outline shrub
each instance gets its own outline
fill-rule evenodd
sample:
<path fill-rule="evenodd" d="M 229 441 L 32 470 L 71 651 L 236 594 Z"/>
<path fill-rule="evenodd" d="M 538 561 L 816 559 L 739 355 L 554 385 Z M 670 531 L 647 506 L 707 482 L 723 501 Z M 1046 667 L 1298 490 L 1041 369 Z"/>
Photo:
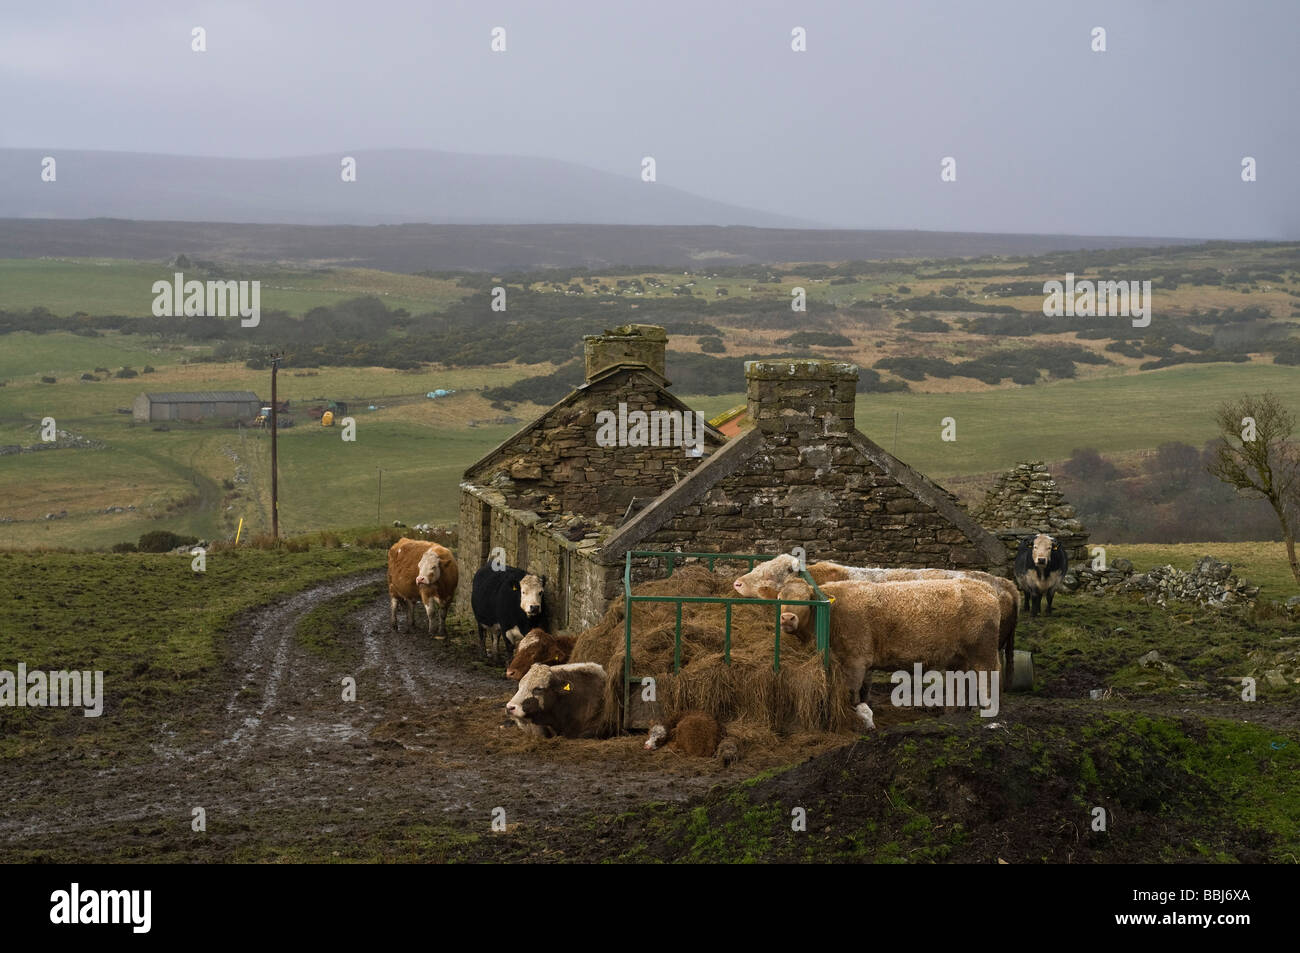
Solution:
<path fill-rule="evenodd" d="M 725 346 L 723 341 L 717 337 L 701 337 L 696 340 L 702 352 L 707 353 L 725 353 Z"/>
<path fill-rule="evenodd" d="M 376 549 L 389 549 L 403 534 L 401 529 L 393 527 L 384 527 L 356 537 L 355 544 L 363 548 Z"/>
<path fill-rule="evenodd" d="M 797 347 L 845 347 L 852 346 L 852 340 L 845 336 L 834 332 L 812 331 L 799 331 L 777 341 L 777 345 Z"/>
<path fill-rule="evenodd" d="M 856 390 L 857 393 L 879 393 L 903 391 L 911 390 L 905 381 L 891 380 L 884 380 L 878 372 L 868 368 L 859 368 L 859 378 Z"/>
<path fill-rule="evenodd" d="M 918 315 L 900 323 L 899 327 L 903 329 L 920 332 L 936 332 L 943 333 L 949 331 L 949 325 L 944 321 L 932 315 Z"/>
<path fill-rule="evenodd" d="M 137 544 L 128 541 L 115 543 L 111 548 L 111 552 L 116 553 L 138 552 Z"/>
<path fill-rule="evenodd" d="M 1063 467 L 1065 474 L 1077 480 L 1095 483 L 1110 481 L 1118 477 L 1118 471 L 1114 464 L 1104 459 L 1096 448 L 1075 448 Z"/>
<path fill-rule="evenodd" d="M 572 390 L 583 382 L 585 367 L 581 361 L 570 361 L 550 374 L 521 379 L 513 384 L 483 389 L 483 396 L 494 403 L 504 401 L 529 401 L 545 406 L 555 403 L 568 395 Z"/>
<path fill-rule="evenodd" d="M 43 384 L 55 384 L 57 379 L 53 377 L 48 376 L 44 376 L 40 379 Z"/>
<path fill-rule="evenodd" d="M 125 366 L 117 371 L 114 375 L 115 378 L 124 379 L 129 379 L 139 376 L 137 371 L 128 366 Z"/>
<path fill-rule="evenodd" d="M 166 553 L 182 546 L 189 546 L 198 542 L 197 537 L 189 536 L 181 536 L 172 532 L 163 530 L 156 530 L 140 535 L 137 547 L 138 551 L 148 553 Z"/>

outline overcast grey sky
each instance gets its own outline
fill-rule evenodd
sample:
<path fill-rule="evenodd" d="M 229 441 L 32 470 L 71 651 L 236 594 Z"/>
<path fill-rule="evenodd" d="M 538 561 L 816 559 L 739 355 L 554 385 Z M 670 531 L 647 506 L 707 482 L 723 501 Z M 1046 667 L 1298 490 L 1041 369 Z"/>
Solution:
<path fill-rule="evenodd" d="M 776 3 L 765 0 L 622 0 L 210 2 L 143 0 L 9 3 L 0 8 L 0 147 L 93 149 L 247 157 L 363 153 L 366 148 L 405 147 L 560 158 L 637 179 L 642 155 L 656 157 L 658 181 L 713 199 L 839 226 L 1230 238 L 1300 238 L 1300 65 L 1300 2 L 1293 0 L 1066 2 L 1031 0 Z M 1258 182 L 1241 182 L 1242 156 L 1258 160 Z M 939 181 L 943 156 L 957 159 L 957 182 Z M 208 52 L 189 49 L 194 25 L 206 28 Z M 490 30 L 505 27 L 507 52 L 490 51 Z M 807 30 L 807 52 L 791 51 L 791 29 Z M 1107 52 L 1092 52 L 1091 30 L 1105 27 Z"/>

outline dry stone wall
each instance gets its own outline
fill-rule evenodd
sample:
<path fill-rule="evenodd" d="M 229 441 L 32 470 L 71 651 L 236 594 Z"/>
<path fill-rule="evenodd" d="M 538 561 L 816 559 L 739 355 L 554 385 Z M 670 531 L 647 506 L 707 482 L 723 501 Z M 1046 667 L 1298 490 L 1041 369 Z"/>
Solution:
<path fill-rule="evenodd" d="M 1072 565 L 1088 560 L 1088 534 L 1043 461 L 1020 462 L 1000 477 L 972 516 L 995 533 L 1007 546 L 1013 559 L 1021 536 L 1046 532 L 1064 545 Z"/>

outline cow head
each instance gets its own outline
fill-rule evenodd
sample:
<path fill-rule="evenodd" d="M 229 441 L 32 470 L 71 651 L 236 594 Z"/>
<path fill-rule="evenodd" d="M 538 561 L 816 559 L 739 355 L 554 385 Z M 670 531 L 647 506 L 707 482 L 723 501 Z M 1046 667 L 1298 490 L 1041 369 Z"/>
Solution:
<path fill-rule="evenodd" d="M 805 640 L 809 630 L 808 625 L 812 610 L 812 606 L 802 605 L 781 605 L 780 624 L 783 633 Z M 795 577 L 787 581 L 781 588 L 776 597 L 781 599 L 810 600 L 816 599 L 813 588 L 800 578 Z"/>
<path fill-rule="evenodd" d="M 733 587 L 739 595 L 748 598 L 775 598 L 776 593 L 785 581 L 799 572 L 799 559 L 791 554 L 784 554 L 773 559 L 755 566 L 751 571 L 735 580 Z"/>
<path fill-rule="evenodd" d="M 520 609 L 531 619 L 541 616 L 543 605 L 543 592 L 545 584 L 545 577 L 530 574 L 522 577 L 516 587 L 520 594 Z"/>
<path fill-rule="evenodd" d="M 516 720 L 534 717 L 540 713 L 554 707 L 557 696 L 566 691 L 571 691 L 569 682 L 557 677 L 550 666 L 538 663 L 532 665 L 521 679 L 516 693 L 506 705 L 507 714 Z"/>
<path fill-rule="evenodd" d="M 534 628 L 527 633 L 517 645 L 515 654 L 506 670 L 506 676 L 512 680 L 519 681 L 532 665 L 539 663 L 548 665 L 559 664 L 565 661 L 559 646 L 551 635 L 541 628 Z"/>
<path fill-rule="evenodd" d="M 656 724 L 651 727 L 647 738 L 644 744 L 645 750 L 654 750 L 659 747 L 667 740 L 668 732 L 666 727 L 662 724 Z"/>
<path fill-rule="evenodd" d="M 417 585 L 431 586 L 437 582 L 440 576 L 440 556 L 434 548 L 430 547 L 422 556 L 419 562 L 416 579 Z"/>
<path fill-rule="evenodd" d="M 1033 540 L 1031 552 L 1032 564 L 1041 571 L 1048 568 L 1054 554 L 1059 547 L 1055 540 L 1049 535 L 1040 533 Z"/>

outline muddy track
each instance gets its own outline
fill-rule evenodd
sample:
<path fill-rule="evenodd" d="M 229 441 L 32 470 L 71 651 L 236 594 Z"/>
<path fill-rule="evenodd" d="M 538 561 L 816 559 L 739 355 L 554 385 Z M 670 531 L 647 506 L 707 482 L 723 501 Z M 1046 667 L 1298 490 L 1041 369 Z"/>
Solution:
<path fill-rule="evenodd" d="M 582 742 L 528 739 L 516 727 L 502 727 L 502 706 L 515 685 L 501 677 L 468 670 L 442 642 L 429 637 L 418 614 L 415 632 L 390 629 L 381 573 L 371 572 L 314 587 L 244 614 L 227 632 L 224 666 L 192 709 L 141 731 L 148 756 L 128 758 L 106 770 L 67 759 L 42 764 L 38 777 L 12 777 L 0 783 L 0 841 L 93 839 L 99 829 L 127 824 L 188 825 L 193 807 L 204 807 L 213 830 L 217 819 L 240 822 L 249 843 L 257 842 L 256 814 L 269 811 L 346 811 L 374 821 L 377 831 L 396 817 L 462 820 L 469 829 L 489 831 L 492 809 L 505 806 L 509 824 L 553 823 L 572 812 L 615 813 L 647 800 L 682 801 L 731 773 L 715 764 L 642 751 L 638 737 Z M 306 613 L 325 602 L 369 587 L 375 601 L 350 616 L 337 636 L 343 662 L 329 660 L 299 644 L 295 628 Z M 343 677 L 356 678 L 356 701 L 343 701 Z"/>

